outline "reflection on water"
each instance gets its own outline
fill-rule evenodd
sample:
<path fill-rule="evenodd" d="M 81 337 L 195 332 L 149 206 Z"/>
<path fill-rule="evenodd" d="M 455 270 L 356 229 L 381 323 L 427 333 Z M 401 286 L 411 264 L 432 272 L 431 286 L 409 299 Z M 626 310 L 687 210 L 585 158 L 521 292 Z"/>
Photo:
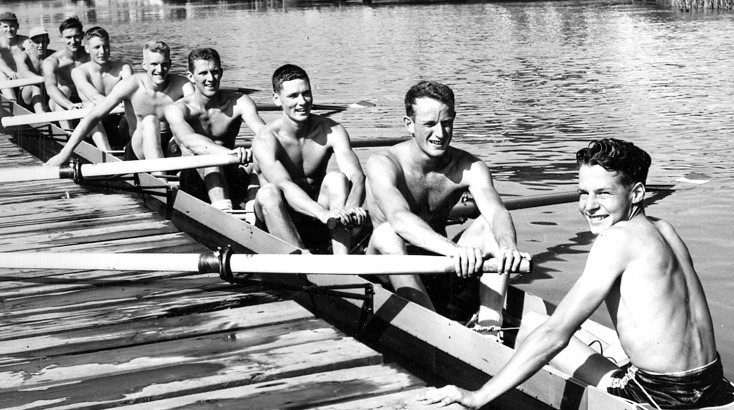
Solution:
<path fill-rule="evenodd" d="M 216 46 L 225 61 L 225 82 L 265 90 L 252 96 L 258 100 L 268 100 L 269 76 L 276 67 L 289 61 L 303 66 L 311 75 L 317 102 L 373 101 L 377 108 L 345 113 L 343 120 L 347 128 L 378 127 L 386 133 L 402 134 L 403 92 L 420 78 L 431 78 L 453 86 L 458 100 L 455 143 L 478 154 L 490 164 L 502 192 L 515 195 L 571 189 L 576 174 L 573 153 L 592 138 L 608 136 L 630 139 L 650 152 L 654 160 L 649 182 L 667 184 L 694 171 L 711 177 L 711 183 L 696 187 L 687 186 L 651 206 L 648 212 L 671 220 L 690 246 L 711 301 L 723 358 L 734 358 L 733 304 L 728 300 L 734 283 L 729 277 L 734 219 L 730 210 L 734 195 L 734 171 L 732 149 L 734 85 L 731 75 L 734 65 L 734 12 L 681 13 L 651 4 L 630 4 L 625 1 L 437 4 L 367 7 L 330 2 L 252 1 L 247 2 L 126 0 L 2 2 L 19 15 L 22 33 L 41 22 L 53 33 L 61 19 L 78 14 L 88 26 L 100 24 L 112 34 L 113 55 L 139 63 L 142 43 L 158 37 L 173 46 L 175 71 L 184 71 L 185 54 L 194 46 Z M 522 246 L 542 259 L 543 273 L 517 280 L 535 293 L 558 300 L 581 271 L 591 239 L 573 205 L 513 212 Z M 734 361 L 728 361 L 727 374 L 734 377 Z"/>

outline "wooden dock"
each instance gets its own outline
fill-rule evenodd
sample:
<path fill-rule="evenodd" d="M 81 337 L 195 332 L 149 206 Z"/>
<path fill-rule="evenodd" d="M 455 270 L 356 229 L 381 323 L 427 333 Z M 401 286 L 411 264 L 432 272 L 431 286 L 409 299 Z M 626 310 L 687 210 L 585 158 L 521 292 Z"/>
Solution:
<path fill-rule="evenodd" d="M 393 363 L 386 363 L 382 355 L 323 321 L 281 293 L 254 285 L 232 285 L 224 282 L 215 274 L 192 274 L 180 272 L 35 271 L 0 269 L 0 408 L 106 408 L 132 405 L 138 408 L 332 408 L 336 409 L 419 408 L 413 397 L 426 388 L 424 382 Z M 209 250 L 156 213 L 149 210 L 132 194 L 86 189 L 66 180 L 27 184 L 10 183 L 0 184 L 0 252 L 25 251 L 64 252 L 203 252 Z M 40 161 L 15 145 L 12 135 L 0 134 L 0 167 L 40 165 Z"/>

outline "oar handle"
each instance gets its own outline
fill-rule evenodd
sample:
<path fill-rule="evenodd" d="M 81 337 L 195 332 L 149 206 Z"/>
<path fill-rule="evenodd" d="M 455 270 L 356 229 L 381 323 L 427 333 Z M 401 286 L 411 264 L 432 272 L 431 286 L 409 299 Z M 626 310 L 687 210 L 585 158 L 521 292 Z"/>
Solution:
<path fill-rule="evenodd" d="M 337 228 L 338 226 L 342 226 L 343 225 L 338 218 L 336 218 L 332 217 L 328 219 L 326 225 L 329 230 L 333 230 Z"/>
<path fill-rule="evenodd" d="M 496 258 L 491 258 L 484 261 L 482 268 L 484 273 L 499 273 L 501 269 L 500 260 Z M 512 273 L 532 273 L 532 260 L 522 258 L 519 266 L 517 272 L 513 271 Z"/>
<path fill-rule="evenodd" d="M 327 219 L 326 225 L 327 227 L 330 231 L 336 229 L 337 227 L 346 226 L 342 223 L 339 218 L 336 218 L 332 217 Z"/>

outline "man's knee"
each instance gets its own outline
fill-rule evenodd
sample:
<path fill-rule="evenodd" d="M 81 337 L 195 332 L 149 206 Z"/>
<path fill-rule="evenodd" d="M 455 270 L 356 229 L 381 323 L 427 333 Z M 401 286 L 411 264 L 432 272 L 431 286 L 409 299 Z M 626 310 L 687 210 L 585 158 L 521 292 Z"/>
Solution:
<path fill-rule="evenodd" d="M 272 209 L 274 207 L 278 207 L 282 205 L 284 201 L 281 189 L 273 184 L 267 184 L 260 187 L 257 192 L 255 196 L 256 206 L 264 208 L 264 210 Z"/>
<path fill-rule="evenodd" d="M 382 223 L 373 230 L 368 247 L 368 252 L 375 254 L 383 254 L 402 255 L 407 254 L 407 251 L 405 242 L 394 230 L 390 224 L 386 223 Z"/>
<path fill-rule="evenodd" d="M 331 172 L 327 173 L 323 180 L 322 185 L 330 191 L 328 192 L 345 192 L 349 190 L 351 184 L 349 180 L 343 172 L 335 171 Z"/>

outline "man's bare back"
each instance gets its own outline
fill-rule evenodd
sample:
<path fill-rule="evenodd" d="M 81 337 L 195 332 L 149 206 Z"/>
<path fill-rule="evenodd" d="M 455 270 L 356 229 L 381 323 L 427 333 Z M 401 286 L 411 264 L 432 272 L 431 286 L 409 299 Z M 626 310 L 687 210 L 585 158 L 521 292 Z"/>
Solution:
<path fill-rule="evenodd" d="M 622 345 L 631 362 L 641 369 L 662 373 L 683 371 L 708 364 L 716 358 L 716 351 L 711 318 L 699 279 L 695 273 L 688 250 L 671 225 L 663 220 L 650 220 L 644 215 L 639 215 L 631 220 L 618 223 L 600 235 L 595 246 L 616 248 L 619 255 L 627 260 L 624 271 L 606 299 L 606 304 Z"/>

